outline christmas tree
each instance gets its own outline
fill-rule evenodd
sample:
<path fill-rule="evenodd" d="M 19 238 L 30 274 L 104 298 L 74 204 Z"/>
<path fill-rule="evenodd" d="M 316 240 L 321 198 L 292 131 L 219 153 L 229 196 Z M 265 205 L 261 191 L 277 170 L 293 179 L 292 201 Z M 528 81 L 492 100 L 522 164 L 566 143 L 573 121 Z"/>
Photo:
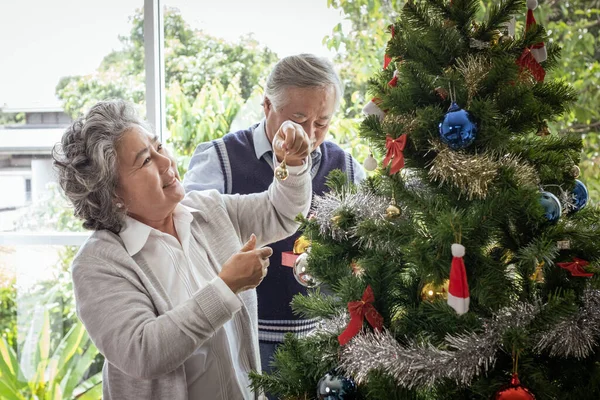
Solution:
<path fill-rule="evenodd" d="M 297 258 L 294 270 L 300 282 L 310 286 L 320 283 L 309 295 L 294 298 L 293 310 L 306 317 L 323 319 L 319 327 L 307 338 L 288 337 L 276 353 L 274 374 L 253 376 L 254 387 L 286 399 L 600 399 L 600 280 L 600 209 L 589 204 L 586 186 L 579 179 L 580 135 L 554 133 L 547 127 L 567 110 L 577 95 L 568 84 L 545 76 L 558 61 L 560 48 L 548 40 L 544 28 L 535 22 L 536 0 L 502 0 L 490 9 L 484 19 L 478 20 L 480 0 L 425 0 L 407 2 L 391 27 L 384 67 L 372 80 L 373 101 L 366 107 L 361 133 L 377 157 L 365 160 L 365 167 L 378 171 L 358 188 L 346 182 L 344 173 L 332 173 L 329 178 L 330 193 L 314 199 L 312 216 L 302 220 L 304 235 L 312 242 L 309 251 Z"/>

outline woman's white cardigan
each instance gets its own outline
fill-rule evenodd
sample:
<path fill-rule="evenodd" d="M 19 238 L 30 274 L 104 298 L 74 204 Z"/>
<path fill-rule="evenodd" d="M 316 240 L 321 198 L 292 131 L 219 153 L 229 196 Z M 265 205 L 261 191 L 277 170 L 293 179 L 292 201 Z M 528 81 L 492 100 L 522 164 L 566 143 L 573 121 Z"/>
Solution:
<path fill-rule="evenodd" d="M 78 316 L 84 324 L 92 340 L 106 359 L 103 370 L 103 399 L 159 399 L 182 400 L 188 398 L 184 361 L 232 317 L 244 328 L 242 349 L 247 352 L 252 368 L 260 372 L 260 364 L 257 335 L 257 302 L 255 290 L 247 290 L 238 295 L 243 304 L 241 310 L 232 316 L 212 285 L 204 286 L 188 300 L 176 307 L 172 306 L 162 286 L 150 269 L 139 257 L 129 256 L 119 236 L 108 231 L 95 231 L 74 259 L 72 271 Z M 212 268 L 218 274 L 223 264 L 255 233 L 258 246 L 279 241 L 295 232 L 298 226 L 295 219 L 298 214 L 306 215 L 310 206 L 312 188 L 308 167 L 301 175 L 291 176 L 284 182 L 274 181 L 267 192 L 243 196 L 237 195 L 221 195 L 216 191 L 190 192 L 181 203 L 202 211 L 193 215 L 192 235 L 207 252 Z"/>

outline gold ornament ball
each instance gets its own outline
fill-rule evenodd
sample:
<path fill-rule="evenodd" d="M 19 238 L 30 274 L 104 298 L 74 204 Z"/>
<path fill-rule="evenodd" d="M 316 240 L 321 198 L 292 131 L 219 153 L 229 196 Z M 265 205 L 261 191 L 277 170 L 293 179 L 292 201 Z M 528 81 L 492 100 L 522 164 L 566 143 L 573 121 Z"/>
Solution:
<path fill-rule="evenodd" d="M 331 222 L 335 225 L 338 226 L 341 219 L 341 217 L 340 215 L 336 215 L 331 218 Z"/>
<path fill-rule="evenodd" d="M 449 279 L 446 279 L 443 284 L 435 284 L 430 282 L 424 285 L 421 292 L 421 299 L 427 301 L 431 301 L 440 299 L 447 300 L 448 294 Z"/>
<path fill-rule="evenodd" d="M 575 165 L 574 165 L 571 170 L 571 175 L 572 173 L 573 178 L 577 178 L 579 177 L 581 172 L 579 166 Z"/>
<path fill-rule="evenodd" d="M 513 40 L 513 39 L 514 38 L 509 35 L 501 35 L 499 39 L 500 43 L 506 43 Z"/>
<path fill-rule="evenodd" d="M 396 205 L 390 204 L 386 209 L 386 218 L 391 219 L 400 216 L 401 212 L 401 210 Z"/>
<path fill-rule="evenodd" d="M 278 180 L 282 181 L 286 180 L 289 176 L 289 172 L 285 163 L 281 163 L 275 170 L 275 176 Z"/>

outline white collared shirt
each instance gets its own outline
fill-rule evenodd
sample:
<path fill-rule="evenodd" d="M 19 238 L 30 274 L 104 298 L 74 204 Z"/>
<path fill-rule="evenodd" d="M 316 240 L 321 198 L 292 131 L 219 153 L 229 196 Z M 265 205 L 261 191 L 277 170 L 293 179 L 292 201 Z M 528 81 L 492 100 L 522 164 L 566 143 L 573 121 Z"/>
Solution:
<path fill-rule="evenodd" d="M 242 305 L 241 301 L 217 275 L 210 266 L 206 250 L 192 237 L 190 225 L 193 219 L 192 213 L 198 210 L 179 204 L 174 211 L 174 223 L 180 242 L 174 237 L 161 232 L 130 217 L 126 217 L 124 227 L 119 234 L 128 252 L 132 256 L 139 253 L 163 286 L 174 308 L 188 299 L 209 281 L 218 288 L 227 307 L 233 313 L 239 311 Z M 215 393 L 218 397 L 211 397 L 211 400 L 228 400 L 226 393 L 240 393 L 235 399 L 250 399 L 254 397 L 249 385 L 250 362 L 239 347 L 241 330 L 233 320 L 229 320 L 215 335 L 201 346 L 196 351 L 185 363 L 189 399 L 205 399 L 207 394 Z M 228 354 L 229 357 L 216 357 L 215 354 Z M 226 386 L 234 390 L 224 391 Z"/>

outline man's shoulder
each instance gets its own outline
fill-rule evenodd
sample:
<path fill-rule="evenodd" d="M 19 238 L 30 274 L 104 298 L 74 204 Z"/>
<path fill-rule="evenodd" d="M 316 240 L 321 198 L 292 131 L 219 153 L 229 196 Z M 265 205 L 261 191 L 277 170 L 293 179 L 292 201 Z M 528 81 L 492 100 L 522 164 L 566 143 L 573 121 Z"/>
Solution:
<path fill-rule="evenodd" d="M 252 140 L 252 134 L 254 130 L 258 125 L 258 123 L 248 128 L 236 131 L 232 131 L 224 135 L 221 139 L 226 143 L 237 142 L 241 142 L 245 143 Z"/>
<path fill-rule="evenodd" d="M 321 151 L 322 153 L 326 153 L 327 156 L 335 156 L 344 158 L 348 157 L 352 157 L 350 153 L 347 152 L 343 149 L 337 144 L 329 140 L 325 140 L 322 144 L 321 147 Z"/>
<path fill-rule="evenodd" d="M 322 147 L 322 152 L 323 150 L 324 149 L 328 151 L 344 151 L 339 145 L 330 140 L 324 140 L 321 147 Z"/>

